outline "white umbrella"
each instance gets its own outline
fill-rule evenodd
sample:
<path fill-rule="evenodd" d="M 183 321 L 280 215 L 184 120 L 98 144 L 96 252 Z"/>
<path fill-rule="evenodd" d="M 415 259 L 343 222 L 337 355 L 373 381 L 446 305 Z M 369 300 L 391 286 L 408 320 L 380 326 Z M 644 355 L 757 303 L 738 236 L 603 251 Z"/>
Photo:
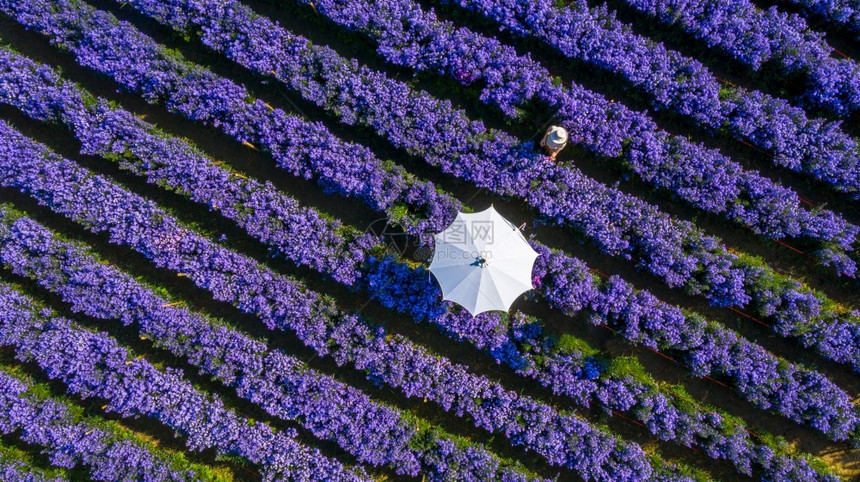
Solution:
<path fill-rule="evenodd" d="M 492 206 L 486 210 L 478 213 L 459 213 L 453 223 L 443 232 L 435 235 L 435 253 L 429 269 L 436 278 L 443 292 L 443 298 L 460 304 L 474 315 L 493 310 L 507 311 L 513 302 L 524 292 L 533 288 L 531 275 L 533 265 L 538 253 L 533 250 L 517 227 L 504 218 Z"/>

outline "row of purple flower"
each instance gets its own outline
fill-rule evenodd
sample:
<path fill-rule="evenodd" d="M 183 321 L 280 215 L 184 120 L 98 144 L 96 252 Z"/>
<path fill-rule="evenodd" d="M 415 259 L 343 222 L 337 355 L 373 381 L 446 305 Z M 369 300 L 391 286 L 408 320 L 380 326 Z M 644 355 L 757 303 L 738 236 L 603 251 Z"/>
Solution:
<path fill-rule="evenodd" d="M 68 469 L 72 469 L 79 466 L 86 467 L 92 480 L 110 482 L 121 480 L 188 482 L 196 480 L 213 480 L 187 467 L 174 467 L 166 457 L 156 455 L 154 446 L 146 446 L 118 435 L 117 427 L 112 423 L 77 414 L 63 402 L 34 394 L 34 383 L 19 373 L 15 375 L 0 365 L 0 434 L 18 434 L 23 441 L 40 449 L 49 459 L 52 466 Z M 3 481 L 46 480 L 31 470 L 25 470 L 26 464 L 4 460 L 0 472 Z M 4 300 L 1 308 L 5 311 L 0 318 L 6 321 L 8 301 Z M 5 293 L 17 294 L 4 284 L 0 288 Z"/>
<path fill-rule="evenodd" d="M 360 249 L 346 241 L 356 234 L 345 232 L 346 238 L 334 234 L 336 222 L 320 223 L 320 217 L 314 210 L 297 208 L 295 201 L 273 190 L 271 186 L 236 176 L 177 139 L 165 137 L 129 113 L 107 106 L 101 99 L 91 99 L 72 84 L 63 82 L 55 73 L 7 51 L 0 51 L 0 62 L 11 75 L 0 74 L 0 98 L 16 105 L 35 118 L 66 123 L 75 133 L 87 153 L 105 156 L 152 182 L 184 194 L 194 202 L 217 205 L 222 214 L 271 247 L 276 254 L 306 265 L 356 287 L 356 267 L 367 260 L 366 280 L 361 284 L 386 305 L 411 314 L 418 320 L 428 319 L 455 338 L 467 339 L 525 376 L 535 377 L 558 394 L 569 396 L 584 406 L 592 400 L 617 410 L 630 412 L 662 439 L 707 446 L 711 456 L 732 458 L 742 471 L 748 471 L 751 464 L 782 471 L 795 466 L 785 462 L 771 464 L 772 454 L 750 441 L 745 429 L 727 422 L 719 413 L 689 412 L 680 409 L 673 397 L 650 391 L 647 385 L 631 378 L 597 378 L 596 365 L 587 363 L 581 353 L 552 353 L 553 343 L 541 332 L 539 320 L 516 317 L 506 331 L 499 332 L 500 316 L 485 315 L 474 321 L 466 312 L 452 313 L 438 307 L 443 305 L 438 289 L 427 281 L 426 274 L 386 258 L 378 262 L 371 256 L 380 246 L 365 242 Z M 775 373 L 768 382 L 740 383 L 746 396 L 757 390 L 752 399 L 773 400 L 774 394 L 797 390 L 795 382 Z M 388 447 L 394 458 L 375 459 L 381 452 L 375 443 L 364 450 L 349 446 L 362 462 L 383 464 L 395 462 L 413 460 Z M 605 317 L 607 306 L 618 306 L 610 293 L 568 288 L 568 293 L 584 293 L 582 304 L 589 298 Z M 783 414 L 808 413 L 810 408 L 790 408 L 793 404 L 780 400 L 759 405 L 784 407 Z M 536 244 L 548 263 L 561 256 L 561 264 L 577 262 Z M 340 263 L 320 264 L 313 256 L 325 257 L 342 252 Z M 355 436 L 346 429 L 339 443 L 346 448 Z M 41 283 L 51 283 L 49 269 L 43 268 Z M 713 373 L 713 368 L 697 365 L 698 373 Z M 704 361 L 698 349 L 693 351 L 690 359 Z M 584 268 L 579 266 L 576 280 L 589 281 L 580 277 Z M 740 357 L 750 350 L 739 347 Z M 822 394 L 817 390 L 813 398 L 820 399 Z M 29 274 L 38 280 L 38 270 Z M 564 276 L 560 268 L 554 276 Z M 809 479 L 806 473 L 797 479 Z"/>
<path fill-rule="evenodd" d="M 134 326 L 157 345 L 184 359 L 276 417 L 286 420 L 296 420 L 316 437 L 335 441 L 360 462 L 378 466 L 388 465 L 400 474 L 418 475 L 419 471 L 432 480 L 526 480 L 525 476 L 500 465 L 499 461 L 477 446 L 459 447 L 457 442 L 439 435 L 440 429 L 416 431 L 414 421 L 395 410 L 376 403 L 360 391 L 310 369 L 302 362 L 226 326 L 192 312 L 158 295 L 115 267 L 105 265 L 80 246 L 64 241 L 31 220 L 10 218 L 8 211 L 0 226 L 0 260 L 17 274 L 31 278 L 45 288 L 56 293 L 76 311 L 95 318 L 120 321 L 126 326 Z"/>
<path fill-rule="evenodd" d="M 328 48 L 310 45 L 305 38 L 293 35 L 237 2 L 138 0 L 132 5 L 189 36 L 199 31 L 203 43 L 261 75 L 273 75 L 301 93 L 307 99 L 337 114 L 344 123 L 370 125 L 397 144 L 439 158 L 444 153 L 448 158 L 484 149 L 483 136 L 496 137 L 494 149 L 505 149 L 494 162 L 502 163 L 507 155 L 530 155 L 525 149 L 517 153 L 515 140 L 498 131 L 485 131 L 483 124 L 471 123 L 462 113 L 377 72 L 353 65 Z M 823 262 L 835 265 L 839 272 L 853 277 L 857 263 L 843 251 L 853 251 L 859 229 L 826 210 L 814 214 L 800 207 L 800 201 L 794 193 L 752 173 L 744 173 L 739 166 L 713 151 L 700 152 L 696 145 L 658 130 L 651 120 L 604 101 L 580 102 L 579 97 L 553 84 L 547 72 L 543 79 L 521 85 L 505 77 L 503 91 L 492 94 L 493 99 L 506 98 L 509 111 L 512 93 L 520 90 L 532 93 L 557 109 L 574 135 L 587 137 L 587 145 L 605 155 L 625 155 L 625 160 L 644 177 L 710 211 L 719 213 L 759 232 L 775 237 L 798 236 L 826 242 L 826 247 L 815 252 Z M 364 4 L 365 9 L 357 13 L 359 6 L 348 4 L 346 16 L 352 19 L 380 12 L 374 23 L 386 38 L 402 30 L 402 17 L 391 12 L 409 9 L 407 2 L 381 5 Z M 411 65 L 417 50 L 413 45 L 424 46 L 427 36 L 439 40 L 425 48 L 433 59 L 447 49 L 461 51 L 463 38 L 450 39 L 431 29 L 420 28 L 403 64 Z M 508 57 L 495 59 L 505 64 L 501 69 L 519 80 L 541 76 L 542 68 L 533 73 L 530 64 L 522 68 L 511 50 L 506 50 Z M 387 114 L 410 107 L 406 104 L 420 105 L 422 118 L 404 126 L 404 118 L 380 117 L 382 110 Z M 412 126 L 430 118 L 442 122 L 438 130 L 452 128 L 439 135 L 419 137 Z M 454 125 L 474 134 L 472 139 L 455 139 Z M 348 78 L 358 86 L 346 91 L 343 82 Z M 499 77 L 498 70 L 485 70 L 486 77 Z M 324 9 L 332 4 L 324 1 L 315 7 Z M 602 122 L 606 117 L 613 117 L 618 122 Z M 577 170 L 570 170 L 576 177 L 584 177 Z M 380 19 L 389 19 L 380 30 Z M 528 101 L 528 94 L 515 102 Z M 421 15 L 416 6 L 410 13 Z M 448 71 L 456 77 L 456 67 Z M 499 47 L 495 42 L 483 46 Z M 402 42 L 402 35 L 392 40 Z"/>
<path fill-rule="evenodd" d="M 314 3 L 314 8 L 337 23 L 370 36 L 377 44 L 377 52 L 395 64 L 418 70 L 432 70 L 452 77 L 467 85 L 481 79 L 481 99 L 498 107 L 509 116 L 517 116 L 517 108 L 532 100 L 540 101 L 556 114 L 556 122 L 563 126 L 586 147 L 601 156 L 622 157 L 624 164 L 646 180 L 703 210 L 722 216 L 765 236 L 774 238 L 799 237 L 824 245 L 813 253 L 824 263 L 833 265 L 838 273 L 853 276 L 857 269 L 854 251 L 858 229 L 832 213 L 825 211 L 810 212 L 802 208 L 796 193 L 738 165 L 719 153 L 661 131 L 647 115 L 633 111 L 573 84 L 570 89 L 558 82 L 541 66 L 495 40 L 439 20 L 412 1 L 385 2 L 369 1 L 342 3 L 327 0 Z M 215 19 L 216 24 L 206 23 L 207 29 L 226 31 L 238 28 L 231 19 Z M 149 13 L 160 14 L 152 5 L 160 3 L 138 1 L 136 5 L 146 4 Z M 203 38 L 209 46 L 224 51 L 228 45 L 213 45 L 211 39 Z M 254 27 L 278 28 L 261 19 Z M 176 25 L 178 19 L 159 17 Z M 199 11 L 206 2 L 193 2 Z M 230 15 L 240 14 L 228 9 Z"/>
<path fill-rule="evenodd" d="M 577 59 L 622 76 L 648 95 L 654 109 L 668 109 L 690 118 L 702 128 L 722 132 L 747 141 L 773 154 L 773 162 L 780 166 L 810 175 L 847 192 L 855 198 L 860 194 L 860 179 L 857 168 L 857 158 L 860 146 L 839 128 L 840 123 L 808 118 L 803 110 L 792 106 L 786 101 L 755 91 L 748 92 L 721 85 L 715 76 L 698 61 L 681 55 L 632 32 L 630 28 L 617 21 L 605 6 L 589 10 L 585 1 L 580 0 L 566 7 L 557 7 L 552 0 L 517 2 L 498 0 L 444 0 L 488 17 L 499 24 L 500 28 L 516 36 L 533 37 L 548 44 L 566 56 Z"/>
<path fill-rule="evenodd" d="M 618 282 L 613 284 L 614 289 L 609 291 L 599 312 L 607 313 L 609 318 L 621 318 L 625 334 L 632 339 L 663 347 L 675 345 L 682 340 L 688 340 L 692 346 L 708 346 L 708 343 L 702 344 L 703 323 L 688 323 L 694 319 L 685 317 L 679 310 L 661 304 L 648 295 L 637 295 L 624 283 Z M 707 351 L 710 355 L 693 359 L 700 374 L 710 373 L 714 369 L 727 373 L 735 373 L 741 381 L 745 379 L 739 366 L 725 364 L 728 358 L 716 355 L 722 353 L 745 353 L 753 359 L 772 360 L 771 368 L 765 372 L 774 376 L 765 376 L 778 387 L 784 383 L 794 387 L 798 387 L 798 381 L 791 381 L 795 378 L 794 369 L 779 375 L 776 371 L 776 363 L 771 356 L 747 343 L 739 342 L 733 334 L 718 332 L 723 335 L 708 337 L 719 349 Z M 843 438 L 852 425 L 849 414 L 846 427 L 845 413 L 841 408 L 835 411 L 832 407 L 845 407 L 840 403 L 797 402 L 788 405 L 787 413 L 794 417 L 805 411 L 811 419 L 828 420 L 843 420 L 831 426 L 831 422 L 816 422 L 819 427 L 839 438 Z M 641 323 L 636 311 L 613 313 L 606 308 L 610 306 L 617 310 L 617 303 L 622 300 L 625 306 L 631 307 L 635 304 L 650 300 L 647 311 L 656 319 L 669 324 L 661 326 L 649 325 L 657 329 L 643 335 L 638 328 Z M 772 405 L 766 399 L 777 395 L 780 390 L 771 390 L 770 384 L 752 383 L 742 383 L 738 385 L 744 387 L 751 399 L 766 406 Z M 561 287 L 556 289 L 553 298 L 559 300 L 559 306 L 568 307 L 572 303 L 583 303 L 570 300 L 573 295 Z M 562 285 L 568 283 L 570 279 L 581 279 L 583 268 L 574 263 L 571 277 L 569 273 L 559 276 Z M 839 390 L 827 389 L 827 400 L 840 400 Z M 820 334 L 826 332 L 822 330 L 810 332 Z M 196 114 L 201 115 L 202 110 L 198 110 Z M 762 397 L 762 393 L 771 395 Z M 679 334 L 679 327 L 684 327 Z"/>
<path fill-rule="evenodd" d="M 326 0 L 313 3 L 316 10 L 337 23 L 370 36 L 377 45 L 377 51 L 392 63 L 416 70 L 432 70 L 452 77 L 466 85 L 481 80 L 481 100 L 498 107 L 509 116 L 516 116 L 518 108 L 532 101 L 540 101 L 556 114 L 555 122 L 565 127 L 572 137 L 600 156 L 622 157 L 623 163 L 644 179 L 705 211 L 722 216 L 769 238 L 803 238 L 823 247 L 813 253 L 827 263 L 835 265 L 838 273 L 853 276 L 856 271 L 856 262 L 851 258 L 859 229 L 828 211 L 811 212 L 803 208 L 796 193 L 740 166 L 718 152 L 661 131 L 647 115 L 633 111 L 575 85 L 568 88 L 558 82 L 539 64 L 496 41 L 443 21 L 423 11 L 415 1 L 382 2 L 371 0 L 348 3 Z M 249 39 L 245 45 L 232 40 L 231 34 L 248 39 L 254 30 L 276 31 L 278 26 L 260 17 L 247 22 L 249 16 L 242 7 L 215 10 L 213 1 L 172 2 L 169 12 L 164 2 L 138 0 L 133 5 L 188 34 L 194 24 L 208 33 L 201 38 L 207 45 L 234 58 L 245 57 L 245 66 L 272 52 L 249 53 L 259 45 Z"/>
<path fill-rule="evenodd" d="M 810 15 L 825 18 L 837 28 L 841 27 L 856 34 L 855 40 L 860 41 L 860 9 L 853 0 L 779 0 L 780 2 L 801 7 L 803 13 L 809 18 Z"/>
<path fill-rule="evenodd" d="M 752 298 L 753 313 L 773 320 L 775 330 L 784 336 L 796 336 L 832 360 L 847 362 L 856 357 L 860 334 L 857 317 L 792 280 L 775 273 L 753 260 L 732 255 L 715 239 L 706 237 L 691 224 L 674 221 L 647 204 L 587 179 L 576 170 L 554 167 L 535 154 L 530 145 L 520 146 L 512 139 L 499 133 L 483 143 L 476 138 L 489 135 L 480 123 L 468 123 L 461 113 L 448 108 L 444 117 L 428 115 L 441 104 L 425 94 L 417 98 L 405 85 L 387 82 L 380 88 L 381 75 L 354 76 L 355 64 L 339 61 L 329 49 L 296 52 L 293 56 L 287 46 L 270 47 L 278 31 L 264 30 L 273 34 L 257 40 L 261 45 L 254 50 L 268 53 L 252 65 L 261 70 L 295 58 L 304 63 L 306 78 L 286 79 L 312 99 L 332 108 L 347 121 L 362 122 L 376 128 L 394 142 L 440 165 L 448 172 L 504 195 L 523 196 L 556 222 L 570 221 L 593 236 L 605 251 L 631 258 L 640 255 L 639 264 L 666 278 L 672 286 L 685 286 L 691 293 L 705 293 L 714 305 L 746 305 Z M 83 35 L 76 43 L 63 43 L 78 54 L 79 62 L 112 75 L 120 84 L 142 92 L 149 101 L 163 101 L 170 109 L 221 128 L 241 141 L 261 143 L 283 166 L 286 144 L 299 145 L 292 137 L 296 129 L 278 129 L 288 118 L 279 109 L 271 113 L 262 102 L 246 103 L 246 90 L 199 67 L 178 61 L 126 24 L 92 10 L 87 19 L 92 28 L 80 25 L 80 16 L 62 6 L 66 18 L 78 19 L 64 27 Z M 450 213 L 450 204 L 438 205 L 426 198 L 416 212 Z M 107 50 L 137 51 L 136 65 L 128 66 L 125 57 L 113 59 Z M 42 11 L 44 20 L 53 7 L 33 2 L 25 9 Z M 358 184 L 360 179 L 342 179 L 347 173 L 340 170 L 332 175 L 343 184 Z M 205 99 L 188 97 L 188 90 L 208 93 Z M 25 22 L 39 29 L 48 24 L 32 23 L 24 17 Z M 442 221 L 443 217 L 426 216 L 427 220 Z M 434 199 L 443 197 L 433 189 Z M 111 36 L 99 33 L 110 30 Z"/>
<path fill-rule="evenodd" d="M 127 112 L 106 107 L 102 100 L 82 100 L 88 96 L 49 70 L 3 50 L 0 98 L 22 109 L 34 118 L 67 123 L 88 153 L 106 156 L 119 162 L 120 166 L 183 194 L 197 202 L 218 206 L 219 211 L 281 255 L 298 264 L 308 265 L 347 284 L 355 285 L 357 265 L 371 259 L 379 240 L 353 245 L 344 237 L 333 236 L 332 224 L 320 225 L 317 212 L 296 208 L 295 202 L 270 188 L 213 165 L 205 156 L 175 139 L 167 139 Z M 742 394 L 762 407 L 782 407 L 781 412 L 798 421 L 819 419 L 822 406 L 847 406 L 821 375 L 803 371 L 778 359 L 724 329 L 685 316 L 645 294 L 637 294 L 624 282 L 615 278 L 602 290 L 581 262 L 535 243 L 534 247 L 545 256 L 539 261 L 536 278 L 555 306 L 567 311 L 586 306 L 596 311 L 593 322 L 606 322 L 623 332 L 629 340 L 657 348 L 685 350 L 696 375 L 723 373 L 734 379 Z M 470 318 L 440 310 L 441 300 L 437 288 L 426 281 L 425 274 L 386 259 L 371 262 L 364 286 L 388 306 L 410 313 L 417 320 L 429 319 L 452 335 L 466 338 L 524 374 L 537 378 L 557 392 L 586 403 L 598 386 L 583 379 L 583 360 L 576 360 L 576 354 L 559 355 L 559 359 L 538 353 L 521 352 L 548 346 L 537 321 L 530 321 L 530 339 L 523 339 L 523 326 L 501 333 L 494 329 L 500 318 L 487 315 L 477 323 L 486 329 L 477 330 Z M 666 424 L 645 419 L 653 431 L 668 439 L 689 439 L 684 433 L 676 434 Z M 655 319 L 641 327 L 639 316 L 620 306 L 644 305 Z M 642 395 L 641 405 L 653 405 L 652 395 L 634 380 L 626 392 Z M 327 257 L 341 251 L 341 262 L 321 265 L 313 256 Z M 806 379 L 818 387 L 813 395 L 800 389 Z M 537 358 L 544 363 L 537 371 L 519 366 L 527 361 L 532 365 Z M 820 404 L 822 386 L 837 396 Z M 783 394 L 798 392 L 803 395 L 789 404 Z M 845 437 L 844 427 L 827 430 L 837 438 Z M 749 371 L 740 367 L 756 365 L 755 359 L 768 365 Z M 654 321 L 666 318 L 678 321 L 665 327 Z M 747 379 L 752 371 L 764 377 L 754 383 Z M 730 366 L 723 352 L 733 352 L 735 363 Z M 621 400 L 626 397 L 601 396 L 597 399 Z M 628 410 L 632 407 L 619 404 L 612 408 Z M 778 364 L 789 368 L 779 372 Z M 348 271 L 349 277 L 337 276 Z M 294 206 L 286 212 L 284 206 Z"/>
<path fill-rule="evenodd" d="M 270 329 L 291 330 L 308 346 L 322 356 L 330 356 L 340 365 L 350 364 L 367 374 L 372 381 L 400 389 L 406 396 L 424 398 L 459 416 L 468 415 L 479 428 L 506 436 L 511 444 L 539 454 L 551 464 L 575 469 L 585 477 L 640 480 L 657 475 L 640 447 L 618 440 L 570 414 L 560 413 L 548 406 L 519 395 L 417 345 L 399 335 L 391 334 L 358 316 L 338 310 L 332 300 L 309 290 L 297 281 L 275 273 L 249 258 L 229 250 L 184 227 L 174 218 L 151 202 L 129 192 L 101 176 L 95 175 L 22 136 L 4 123 L 0 127 L 7 141 L 0 162 L 4 171 L 3 185 L 20 189 L 51 209 L 81 224 L 93 232 L 108 232 L 112 242 L 127 245 L 145 256 L 158 266 L 182 273 L 199 287 L 208 290 L 215 299 L 233 304 L 241 311 L 256 315 Z M 668 467 L 658 467 L 670 480 L 688 480 Z M 581 451 L 582 446 L 592 447 L 590 451 Z"/>
<path fill-rule="evenodd" d="M 774 5 L 763 12 L 749 0 L 735 0 L 731 2 L 721 2 L 717 0 L 624 0 L 632 7 L 667 25 L 677 25 L 693 36 L 706 42 L 709 47 L 717 47 L 758 71 L 764 62 L 776 63 L 785 75 L 802 72 L 808 76 L 808 88 L 801 99 L 806 103 L 828 109 L 846 118 L 860 109 L 860 66 L 852 60 L 832 58 L 833 49 L 825 42 L 822 34 L 810 30 L 804 20 L 797 15 L 780 12 Z"/>
<path fill-rule="evenodd" d="M 36 363 L 51 379 L 61 380 L 72 393 L 84 398 L 98 397 L 107 401 L 106 409 L 124 417 L 145 416 L 154 418 L 187 438 L 187 445 L 192 451 L 213 448 L 220 454 L 236 455 L 262 467 L 265 481 L 287 478 L 293 480 L 370 480 L 367 476 L 352 472 L 337 462 L 299 443 L 295 430 L 274 431 L 270 426 L 249 420 L 226 408 L 221 401 L 201 392 L 185 380 L 181 370 L 170 368 L 159 370 L 143 358 L 133 358 L 109 336 L 83 329 L 74 322 L 57 316 L 6 283 L 0 283 L 0 344 L 14 348 L 19 361 Z M 98 437 L 84 437 L 79 449 L 82 454 L 97 454 Z M 49 430 L 51 424 L 32 421 L 23 426 L 34 431 L 38 427 Z M 113 463 L 124 466 L 127 460 L 118 459 Z M 124 470 L 139 468 L 132 465 Z"/>
<path fill-rule="evenodd" d="M 57 469 L 52 469 L 50 475 L 40 468 L 33 465 L 28 461 L 8 453 L 10 447 L 0 443 L 0 479 L 10 482 L 61 482 L 69 480 L 65 474 L 57 473 Z M 104 480 L 106 479 L 94 479 L 92 480 Z M 0 385 L 2 385 L 2 380 L 0 380 Z"/>
<path fill-rule="evenodd" d="M 379 52 L 396 63 L 420 69 L 431 68 L 456 76 L 462 69 L 472 72 L 479 72 L 485 82 L 484 96 L 495 99 L 520 97 L 530 92 L 541 91 L 551 84 L 547 73 L 543 82 L 536 80 L 544 76 L 544 70 L 496 42 L 473 34 L 465 29 L 454 30 L 450 24 L 438 21 L 431 15 L 424 14 L 416 3 L 406 0 L 387 2 L 352 1 L 347 5 L 325 0 L 314 3 L 316 10 L 337 22 L 366 33 L 379 43 Z M 253 38 L 252 30 L 277 31 L 277 26 L 261 20 L 254 23 L 254 28 L 242 27 L 246 10 L 238 6 L 220 12 L 206 2 L 194 2 L 192 8 L 197 14 L 192 18 L 178 9 L 173 9 L 166 13 L 162 2 L 138 0 L 134 4 L 178 27 L 195 22 L 202 23 L 216 14 L 231 15 L 230 20 L 224 19 L 205 23 L 207 34 L 214 39 L 206 43 L 220 50 L 229 50 L 232 55 L 246 55 L 248 59 L 254 58 L 252 53 L 238 41 L 217 45 L 212 44 L 220 38 L 232 38 L 231 32 L 242 38 Z M 806 323 L 799 318 L 788 324 L 777 314 L 776 318 L 781 321 L 780 331 L 808 337 L 812 330 L 805 329 L 793 331 L 786 326 Z M 840 343 L 832 345 L 829 350 L 840 344 L 850 352 L 858 353 L 851 348 L 849 329 L 830 341 L 848 335 Z M 764 185 L 751 175 L 744 184 L 760 187 Z M 724 179 L 732 175 L 702 175 L 712 185 L 712 179 Z M 613 123 L 597 123 L 615 133 L 621 131 Z M 759 311 L 771 316 L 777 311 L 770 307 Z M 694 168 L 696 175 L 711 172 L 706 168 Z M 777 203 L 772 207 L 792 212 L 789 208 Z M 187 2 L 173 2 L 188 6 Z M 565 97 L 552 95 L 547 98 Z M 482 55 L 470 55 L 480 51 Z M 859 361 L 855 359 L 853 363 L 857 366 Z M 261 54 L 270 56 L 270 51 Z M 806 345 L 815 345 L 807 340 Z M 672 162 L 680 161 L 672 157 Z"/>

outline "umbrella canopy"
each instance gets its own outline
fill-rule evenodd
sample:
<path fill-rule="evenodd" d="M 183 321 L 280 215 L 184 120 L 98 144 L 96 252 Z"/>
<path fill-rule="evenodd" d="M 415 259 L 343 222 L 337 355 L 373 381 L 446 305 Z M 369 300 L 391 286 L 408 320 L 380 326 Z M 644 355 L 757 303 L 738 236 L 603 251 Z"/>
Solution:
<path fill-rule="evenodd" d="M 443 298 L 460 304 L 473 315 L 492 310 L 507 311 L 513 302 L 523 293 L 533 288 L 531 275 L 534 262 L 538 254 L 533 250 L 517 227 L 504 218 L 492 206 L 486 210 L 478 213 L 458 213 L 457 217 L 445 231 L 435 235 L 435 252 L 429 269 L 438 281 L 443 293 Z"/>

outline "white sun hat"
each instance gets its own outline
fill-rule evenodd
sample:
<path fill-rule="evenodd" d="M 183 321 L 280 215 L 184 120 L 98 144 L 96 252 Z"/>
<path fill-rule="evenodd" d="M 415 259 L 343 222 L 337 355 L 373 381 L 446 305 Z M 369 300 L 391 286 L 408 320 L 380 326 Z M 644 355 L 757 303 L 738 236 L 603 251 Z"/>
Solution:
<path fill-rule="evenodd" d="M 563 148 L 566 144 L 568 140 L 568 134 L 566 130 L 562 127 L 556 126 L 551 126 L 550 130 L 546 138 L 546 144 L 548 148 L 556 150 Z"/>

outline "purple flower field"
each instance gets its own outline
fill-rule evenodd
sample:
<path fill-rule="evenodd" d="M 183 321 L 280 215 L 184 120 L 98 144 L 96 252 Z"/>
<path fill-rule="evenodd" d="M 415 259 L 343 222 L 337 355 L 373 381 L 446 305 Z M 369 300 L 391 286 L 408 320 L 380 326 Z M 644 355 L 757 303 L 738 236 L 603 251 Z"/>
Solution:
<path fill-rule="evenodd" d="M 860 481 L 860 10 L 849 1 L 592 0 L 0 0 L 0 480 L 7 481 L 703 481 Z M 537 255 L 528 290 L 507 310 L 473 314 L 444 297 L 431 264 L 440 234 L 462 213 L 478 213 L 492 206 L 520 230 Z M 567 145 L 555 156 L 540 141 L 553 125 L 567 130 Z"/>

